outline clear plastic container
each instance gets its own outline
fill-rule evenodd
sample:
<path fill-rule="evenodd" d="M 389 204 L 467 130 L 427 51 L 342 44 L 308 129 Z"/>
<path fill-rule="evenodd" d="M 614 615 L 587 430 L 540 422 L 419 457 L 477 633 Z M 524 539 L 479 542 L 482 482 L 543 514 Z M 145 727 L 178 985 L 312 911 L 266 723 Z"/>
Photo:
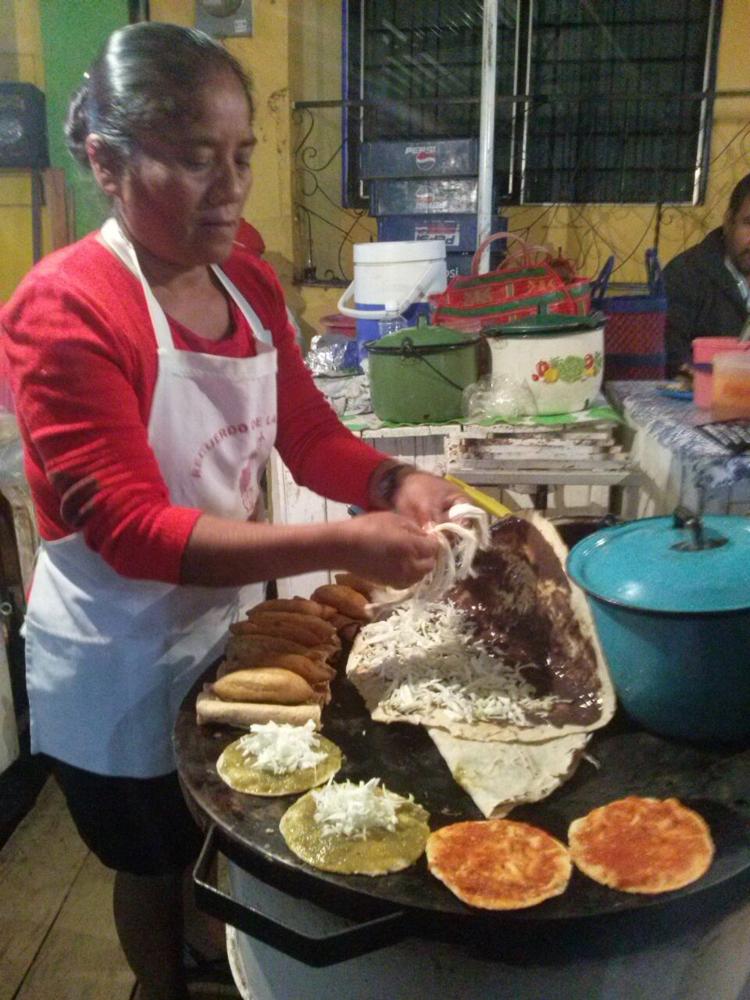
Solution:
<path fill-rule="evenodd" d="M 721 420 L 737 418 L 750 418 L 750 352 L 740 351 L 731 351 L 718 354 L 713 358 L 713 374 L 711 404 L 711 412 L 714 419 Z"/>
<path fill-rule="evenodd" d="M 698 407 L 704 409 L 710 409 L 712 404 L 713 359 L 720 353 L 745 349 L 741 346 L 739 338 L 723 337 L 705 337 L 695 338 L 692 343 L 693 367 L 694 371 L 693 384 L 694 404 Z"/>

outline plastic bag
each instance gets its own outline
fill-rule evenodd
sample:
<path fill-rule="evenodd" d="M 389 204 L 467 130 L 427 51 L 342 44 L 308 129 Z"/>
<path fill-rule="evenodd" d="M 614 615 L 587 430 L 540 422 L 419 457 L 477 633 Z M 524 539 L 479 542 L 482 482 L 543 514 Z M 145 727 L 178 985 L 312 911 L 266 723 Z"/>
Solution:
<path fill-rule="evenodd" d="M 348 371 L 354 373 L 357 369 L 357 345 L 354 339 L 343 334 L 329 333 L 324 333 L 313 337 L 305 361 L 313 375 L 330 375 Z"/>
<path fill-rule="evenodd" d="M 372 409 L 369 387 L 369 381 L 366 373 L 357 375 L 321 375 L 314 378 L 315 384 L 322 393 L 339 416 L 369 413 Z"/>
<path fill-rule="evenodd" d="M 473 333 L 480 332 L 486 327 L 515 321 L 541 314 L 586 315 L 591 309 L 591 286 L 588 279 L 575 277 L 568 261 L 561 257 L 553 258 L 549 248 L 529 245 L 512 233 L 498 232 L 484 240 L 474 255 L 471 275 L 452 278 L 445 292 L 429 297 L 435 311 L 433 323 Z M 509 251 L 499 268 L 480 275 L 478 270 L 484 250 L 495 240 L 515 241 L 517 246 Z"/>
<path fill-rule="evenodd" d="M 510 420 L 526 416 L 534 416 L 537 412 L 537 406 L 533 394 L 525 382 L 516 380 L 509 376 L 496 374 L 484 376 L 464 389 L 462 396 L 462 416 L 469 422 L 480 422 L 493 419 Z"/>

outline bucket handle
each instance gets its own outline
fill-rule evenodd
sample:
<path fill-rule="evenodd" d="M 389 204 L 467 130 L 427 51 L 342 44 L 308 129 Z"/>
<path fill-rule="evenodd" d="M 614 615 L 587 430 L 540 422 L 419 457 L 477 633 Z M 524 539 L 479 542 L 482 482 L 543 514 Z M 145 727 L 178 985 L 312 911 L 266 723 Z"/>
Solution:
<path fill-rule="evenodd" d="M 369 919 L 365 918 L 344 929 L 318 935 L 310 935 L 300 928 L 267 913 L 259 906 L 237 900 L 212 883 L 210 871 L 219 851 L 232 860 L 231 844 L 223 839 L 217 827 L 213 825 L 209 828 L 194 870 L 193 885 L 197 902 L 205 912 L 268 945 L 281 951 L 298 961 L 316 967 L 322 967 L 359 957 L 401 941 L 408 934 L 407 915 L 403 909 L 393 909 Z M 251 875 L 270 885 L 275 885 L 263 872 L 260 866 L 254 868 L 252 856 L 246 853 L 242 860 L 235 862 Z"/>
<path fill-rule="evenodd" d="M 401 315 L 413 304 L 421 299 L 425 299 L 429 287 L 435 278 L 439 277 L 445 266 L 445 259 L 441 258 L 431 263 L 408 294 L 399 302 L 385 303 L 382 310 L 368 310 L 358 309 L 346 306 L 345 302 L 353 295 L 354 281 L 351 282 L 339 300 L 337 307 L 339 312 L 347 316 L 357 319 L 386 319 Z"/>
<path fill-rule="evenodd" d="M 455 382 L 428 361 L 424 354 L 417 350 L 412 339 L 405 336 L 402 342 L 400 354 L 404 358 L 415 358 L 420 360 L 445 382 L 462 393 L 465 387 Z M 446 345 L 445 350 L 453 350 L 462 348 L 468 345 L 458 344 Z"/>

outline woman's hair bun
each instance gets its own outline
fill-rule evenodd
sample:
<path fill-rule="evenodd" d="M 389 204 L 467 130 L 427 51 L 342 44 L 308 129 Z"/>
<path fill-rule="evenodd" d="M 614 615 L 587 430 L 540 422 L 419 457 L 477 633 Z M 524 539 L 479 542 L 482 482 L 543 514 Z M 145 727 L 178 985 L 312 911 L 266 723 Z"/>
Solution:
<path fill-rule="evenodd" d="M 89 92 L 88 80 L 85 79 L 74 93 L 71 99 L 65 124 L 65 136 L 68 149 L 75 160 L 85 167 L 89 169 L 89 162 L 85 144 L 90 131 L 87 108 Z"/>
<path fill-rule="evenodd" d="M 86 149 L 86 137 L 94 131 L 123 164 L 147 134 L 160 134 L 169 123 L 189 119 L 194 110 L 195 93 L 203 86 L 212 85 L 217 74 L 233 73 L 246 95 L 250 117 L 253 111 L 250 79 L 236 59 L 212 37 L 197 30 L 160 22 L 140 22 L 128 25 L 113 32 L 83 78 L 76 92 L 72 95 L 65 127 L 67 146 L 75 160 L 90 170 Z"/>

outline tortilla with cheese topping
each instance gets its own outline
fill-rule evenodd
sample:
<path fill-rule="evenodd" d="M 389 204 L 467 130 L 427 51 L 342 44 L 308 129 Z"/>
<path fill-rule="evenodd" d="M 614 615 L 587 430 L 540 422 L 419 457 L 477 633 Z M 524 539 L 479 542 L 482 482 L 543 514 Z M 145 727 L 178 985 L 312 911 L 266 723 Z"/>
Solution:
<path fill-rule="evenodd" d="M 429 815 L 421 806 L 378 785 L 376 778 L 366 783 L 341 782 L 309 792 L 294 803 L 281 818 L 280 830 L 290 850 L 309 865 L 321 870 L 345 874 L 381 875 L 406 869 L 422 855 L 429 832 Z"/>
<path fill-rule="evenodd" d="M 615 710 L 614 694 L 585 596 L 568 578 L 563 568 L 567 550 L 553 526 L 544 518 L 533 512 L 503 519 L 492 527 L 490 547 L 475 556 L 472 574 L 452 588 L 443 601 L 416 606 L 405 603 L 382 620 L 364 626 L 354 642 L 346 672 L 364 698 L 373 718 L 385 722 L 401 721 L 428 726 L 465 740 L 539 742 L 571 734 L 589 732 L 607 723 Z"/>
<path fill-rule="evenodd" d="M 282 796 L 304 792 L 329 780 L 342 766 L 342 753 L 335 744 L 315 732 L 313 722 L 300 726 L 271 723 L 260 725 L 252 725 L 251 731 L 228 745 L 217 760 L 217 772 L 224 782 L 236 791 L 261 796 Z"/>

